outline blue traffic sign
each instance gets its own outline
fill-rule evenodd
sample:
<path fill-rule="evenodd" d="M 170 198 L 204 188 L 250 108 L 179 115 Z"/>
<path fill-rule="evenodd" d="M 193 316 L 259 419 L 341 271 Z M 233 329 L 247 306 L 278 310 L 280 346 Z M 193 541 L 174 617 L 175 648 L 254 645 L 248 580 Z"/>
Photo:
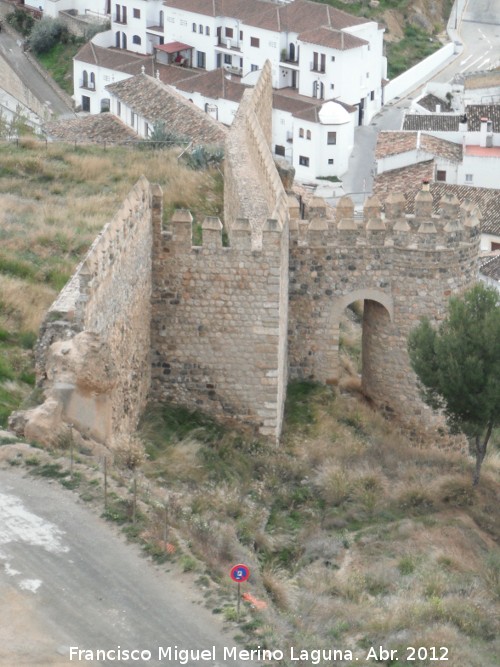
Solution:
<path fill-rule="evenodd" d="M 247 565 L 241 564 L 237 564 L 232 567 L 230 573 L 231 579 L 237 583 L 247 581 L 250 575 L 250 571 Z"/>

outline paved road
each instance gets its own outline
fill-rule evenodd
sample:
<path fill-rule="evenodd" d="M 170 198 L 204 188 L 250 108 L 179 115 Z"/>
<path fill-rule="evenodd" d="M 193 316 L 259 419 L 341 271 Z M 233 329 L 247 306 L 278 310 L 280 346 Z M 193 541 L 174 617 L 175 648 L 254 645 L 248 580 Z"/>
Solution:
<path fill-rule="evenodd" d="M 143 559 L 131 545 L 126 545 L 107 524 L 76 501 L 75 496 L 57 485 L 23 476 L 20 470 L 0 470 L 0 630 L 0 666 L 10 667 L 88 664 L 95 665 L 205 665 L 209 667 L 238 664 L 231 660 L 223 660 L 223 646 L 234 647 L 232 636 L 223 634 L 219 620 L 200 604 L 201 596 L 189 585 L 190 577 L 183 581 Z M 152 651 L 151 660 L 93 661 L 69 661 L 70 646 L 88 650 L 117 648 Z M 215 650 L 216 659 L 203 662 L 159 659 L 158 648 L 167 646 L 189 649 Z"/>
<path fill-rule="evenodd" d="M 55 116 L 64 116 L 69 115 L 74 116 L 74 112 L 68 105 L 64 99 L 59 95 L 52 88 L 32 65 L 26 57 L 22 49 L 20 40 L 17 40 L 5 30 L 0 31 L 0 49 L 3 59 L 0 58 L 0 89 L 2 86 L 2 69 L 7 65 L 12 69 L 36 98 L 46 105 L 52 111 Z M 4 15 L 7 7 L 9 11 L 13 8 L 5 3 L 0 2 L 0 15 Z"/>

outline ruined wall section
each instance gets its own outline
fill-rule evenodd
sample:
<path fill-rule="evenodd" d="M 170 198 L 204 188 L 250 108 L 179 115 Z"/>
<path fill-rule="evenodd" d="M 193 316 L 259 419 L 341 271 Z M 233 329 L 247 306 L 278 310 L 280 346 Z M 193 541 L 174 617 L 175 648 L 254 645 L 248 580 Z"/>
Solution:
<path fill-rule="evenodd" d="M 62 421 L 73 425 L 82 433 L 109 445 L 123 434 L 133 431 L 145 406 L 150 383 L 150 336 L 152 268 L 152 214 L 150 185 L 143 176 L 130 192 L 119 210 L 98 236 L 77 271 L 51 307 L 41 328 L 37 354 L 37 377 L 47 397 L 58 402 Z"/>
<path fill-rule="evenodd" d="M 473 210 L 459 209 L 459 202 L 452 196 L 441 200 L 441 216 L 432 216 L 432 199 L 428 191 L 417 194 L 414 216 L 404 216 L 404 195 L 390 195 L 383 214 L 377 198 L 368 199 L 362 221 L 355 220 L 352 202 L 346 197 L 338 205 L 335 220 L 327 218 L 328 210 L 324 204 L 313 211 L 315 217 L 307 222 L 295 222 L 292 232 L 290 271 L 290 294 L 289 355 L 291 376 L 335 383 L 339 375 L 339 325 L 344 309 L 353 301 L 364 300 L 363 343 L 363 390 L 379 404 L 386 405 L 399 412 L 419 414 L 423 407 L 419 398 L 415 377 L 410 368 L 406 345 L 409 332 L 424 314 L 438 320 L 445 316 L 449 297 L 468 287 L 476 280 L 479 236 L 478 222 Z"/>

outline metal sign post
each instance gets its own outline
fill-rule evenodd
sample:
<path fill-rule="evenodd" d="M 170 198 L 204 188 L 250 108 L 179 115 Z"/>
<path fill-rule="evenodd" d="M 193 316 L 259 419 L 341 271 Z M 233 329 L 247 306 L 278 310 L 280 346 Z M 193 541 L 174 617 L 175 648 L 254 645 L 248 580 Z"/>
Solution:
<path fill-rule="evenodd" d="M 240 612 L 241 590 L 241 582 L 247 581 L 250 575 L 250 571 L 247 565 L 243 564 L 236 564 L 231 568 L 230 575 L 233 581 L 234 581 L 238 584 L 237 593 L 237 620 L 239 621 Z"/>

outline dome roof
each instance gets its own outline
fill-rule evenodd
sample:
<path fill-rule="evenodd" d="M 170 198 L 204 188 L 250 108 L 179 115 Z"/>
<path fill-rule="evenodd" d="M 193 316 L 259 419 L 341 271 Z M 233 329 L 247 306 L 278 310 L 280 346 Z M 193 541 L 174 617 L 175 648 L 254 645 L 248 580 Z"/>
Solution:
<path fill-rule="evenodd" d="M 333 101 L 329 101 L 323 104 L 319 113 L 319 119 L 321 124 L 330 125 L 341 125 L 350 122 L 350 118 L 349 114 L 345 108 L 339 104 Z"/>

